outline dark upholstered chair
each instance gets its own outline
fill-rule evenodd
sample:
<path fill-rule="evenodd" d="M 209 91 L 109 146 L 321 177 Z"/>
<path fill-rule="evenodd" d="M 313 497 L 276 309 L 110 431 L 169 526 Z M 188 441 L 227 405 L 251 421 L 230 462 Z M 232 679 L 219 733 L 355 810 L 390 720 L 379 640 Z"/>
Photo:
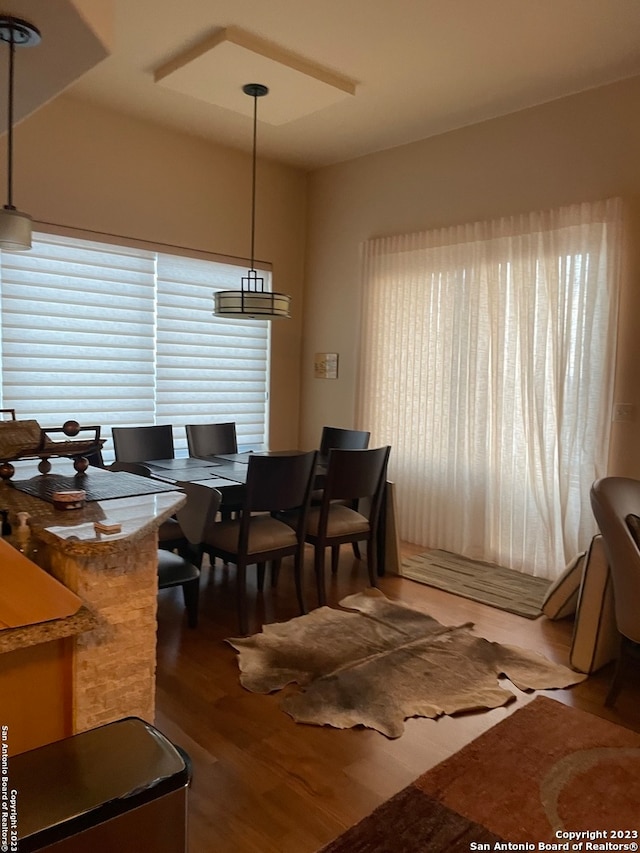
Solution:
<path fill-rule="evenodd" d="M 337 572 L 340 544 L 367 541 L 367 562 L 371 586 L 376 586 L 377 568 L 377 544 L 380 513 L 386 481 L 386 473 L 390 447 L 354 450 L 344 449 L 330 449 L 321 505 L 310 508 L 307 519 L 305 538 L 315 549 L 314 564 L 319 604 L 323 606 L 326 602 L 324 575 L 325 548 L 331 548 L 333 573 Z"/>
<path fill-rule="evenodd" d="M 273 571 L 277 573 L 282 557 L 293 555 L 296 590 L 301 613 L 305 612 L 302 577 L 305 525 L 317 453 L 313 452 L 303 454 L 270 456 L 253 456 L 249 459 L 244 500 L 240 519 L 218 521 L 208 532 L 204 546 L 212 561 L 218 557 L 237 566 L 237 592 L 239 627 L 242 634 L 246 634 L 248 626 L 246 595 L 246 567 L 256 564 L 258 572 L 258 589 L 263 590 L 266 561 L 274 562 Z M 277 511 L 296 510 L 298 522 L 296 526 L 287 525 L 273 516 Z"/>
<path fill-rule="evenodd" d="M 235 422 L 221 423 L 191 424 L 185 426 L 189 456 L 199 458 L 206 458 L 221 454 L 229 454 L 238 452 Z"/>
<path fill-rule="evenodd" d="M 221 492 L 200 483 L 189 483 L 185 482 L 178 485 L 187 494 L 187 502 L 176 514 L 184 539 L 184 544 L 178 547 L 178 553 L 162 549 L 158 549 L 158 586 L 159 590 L 177 586 L 182 586 L 189 627 L 193 628 L 197 626 L 198 615 L 200 570 L 203 553 L 203 543 L 209 529 L 214 525 L 221 499 Z"/>
<path fill-rule="evenodd" d="M 594 515 L 601 532 L 613 584 L 614 606 L 617 627 L 621 637 L 621 647 L 613 679 L 605 703 L 610 706 L 614 704 L 621 689 L 623 680 L 628 676 L 632 663 L 640 664 L 640 481 L 623 477 L 606 477 L 596 481 L 591 488 L 591 503 Z"/>
<path fill-rule="evenodd" d="M 149 460 L 174 458 L 174 452 L 173 433 L 171 425 L 153 425 L 151 426 L 129 427 L 112 427 L 112 436 L 116 461 L 136 463 Z"/>

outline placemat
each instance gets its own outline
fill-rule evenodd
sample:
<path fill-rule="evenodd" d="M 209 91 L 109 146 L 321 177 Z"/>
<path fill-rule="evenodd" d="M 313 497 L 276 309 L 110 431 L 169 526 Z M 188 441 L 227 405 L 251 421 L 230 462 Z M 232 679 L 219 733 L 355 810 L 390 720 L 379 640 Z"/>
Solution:
<path fill-rule="evenodd" d="M 67 476 L 56 474 L 39 475 L 25 480 L 11 481 L 12 485 L 18 490 L 52 503 L 52 493 L 59 491 L 85 489 L 87 502 L 129 497 L 172 491 L 176 491 L 177 485 L 142 477 L 125 472 L 109 472 L 97 469 L 82 475 Z"/>
<path fill-rule="evenodd" d="M 212 471 L 212 476 L 229 480 L 238 483 L 244 484 L 246 481 L 248 470 L 248 465 L 240 463 L 229 463 L 224 465 L 221 465 L 215 469 L 215 473 Z"/>
<path fill-rule="evenodd" d="M 152 469 L 160 469 L 172 471 L 181 471 L 189 468 L 216 467 L 222 463 L 191 457 L 184 458 L 151 460 L 141 463 Z"/>

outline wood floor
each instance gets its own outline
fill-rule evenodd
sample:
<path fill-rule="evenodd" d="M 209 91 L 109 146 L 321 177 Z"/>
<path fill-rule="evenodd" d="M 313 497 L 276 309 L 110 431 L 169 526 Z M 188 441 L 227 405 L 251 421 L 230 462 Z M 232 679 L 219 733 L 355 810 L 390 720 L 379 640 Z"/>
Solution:
<path fill-rule="evenodd" d="M 341 730 L 296 724 L 278 706 L 278 695 L 260 696 L 245 691 L 239 684 L 236 652 L 223 640 L 237 635 L 235 603 L 235 568 L 217 565 L 203 570 L 199 628 L 187 629 L 180 589 L 160 592 L 158 620 L 157 727 L 189 753 L 193 764 L 193 781 L 189 793 L 189 853 L 313 853 L 422 773 L 532 699 L 505 681 L 503 685 L 518 697 L 507 708 L 434 720 L 408 719 L 404 735 L 394 741 L 368 729 Z M 380 588 L 387 596 L 425 611 L 447 625 L 473 621 L 476 632 L 489 640 L 524 646 L 566 665 L 572 630 L 572 621 L 528 620 L 394 576 L 380 579 Z M 640 682 L 623 692 L 614 710 L 602 706 L 611 674 L 610 665 L 576 687 L 546 694 L 640 732 Z M 277 590 L 267 589 L 262 597 L 249 587 L 252 617 L 251 632 L 259 631 L 263 622 L 283 621 L 298 615 L 290 570 L 285 560 Z M 329 579 L 329 605 L 366 586 L 366 568 L 343 546 L 338 577 Z M 309 606 L 313 605 L 310 550 L 308 556 Z"/>

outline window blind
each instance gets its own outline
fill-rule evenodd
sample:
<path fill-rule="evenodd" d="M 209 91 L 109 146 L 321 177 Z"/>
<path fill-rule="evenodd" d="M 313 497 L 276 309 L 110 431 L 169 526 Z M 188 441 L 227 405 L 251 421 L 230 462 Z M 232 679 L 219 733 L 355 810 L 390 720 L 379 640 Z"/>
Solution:
<path fill-rule="evenodd" d="M 176 452 L 186 451 L 184 423 L 235 420 L 241 445 L 266 446 L 269 329 L 266 321 L 230 321 L 212 317 L 214 289 L 239 287 L 241 267 L 206 259 L 176 256 L 143 247 L 121 246 L 73 237 L 34 232 L 31 253 L 0 253 L 0 351 L 2 359 L 1 407 L 15 409 L 17 418 L 36 418 L 44 427 L 59 426 L 67 419 L 75 419 L 85 426 L 101 424 L 107 462 L 113 459 L 111 426 L 173 423 Z"/>
<path fill-rule="evenodd" d="M 35 237 L 31 253 L 1 253 L 2 384 L 3 407 L 15 408 L 19 418 L 36 418 L 45 426 L 55 426 L 72 417 L 84 424 L 153 422 L 154 414 L 155 260 L 152 253 L 40 234 Z"/>
<path fill-rule="evenodd" d="M 160 422 L 172 422 L 175 426 L 190 423 L 236 421 L 239 446 L 263 447 L 267 444 L 266 427 L 269 327 L 268 321 L 238 321 L 212 316 L 212 291 L 240 287 L 241 268 L 214 262 L 204 263 L 198 259 L 160 254 L 158 258 L 157 371 L 157 417 Z M 175 430 L 176 451 L 186 448 L 185 430 Z M 268 285 L 269 273 L 264 274 Z"/>

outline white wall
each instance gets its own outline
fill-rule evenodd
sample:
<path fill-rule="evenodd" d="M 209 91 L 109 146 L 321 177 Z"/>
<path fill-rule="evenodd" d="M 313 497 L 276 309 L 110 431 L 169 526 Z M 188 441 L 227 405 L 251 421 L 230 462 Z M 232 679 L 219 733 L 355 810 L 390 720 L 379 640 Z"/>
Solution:
<path fill-rule="evenodd" d="M 640 229 L 640 77 L 408 145 L 316 171 L 310 176 L 308 240 L 302 376 L 302 446 L 314 447 L 323 424 L 354 426 L 360 304 L 360 245 L 367 238 L 463 223 L 583 201 L 622 195 L 634 210 L 633 234 Z M 640 419 L 640 384 L 636 377 L 640 360 L 638 256 L 637 249 L 628 269 L 621 303 L 616 400 L 635 405 Z M 639 422 L 614 424 L 611 471 L 640 477 L 640 430 Z M 338 381 L 313 378 L 313 353 L 327 351 L 340 353 L 340 375 Z"/>

